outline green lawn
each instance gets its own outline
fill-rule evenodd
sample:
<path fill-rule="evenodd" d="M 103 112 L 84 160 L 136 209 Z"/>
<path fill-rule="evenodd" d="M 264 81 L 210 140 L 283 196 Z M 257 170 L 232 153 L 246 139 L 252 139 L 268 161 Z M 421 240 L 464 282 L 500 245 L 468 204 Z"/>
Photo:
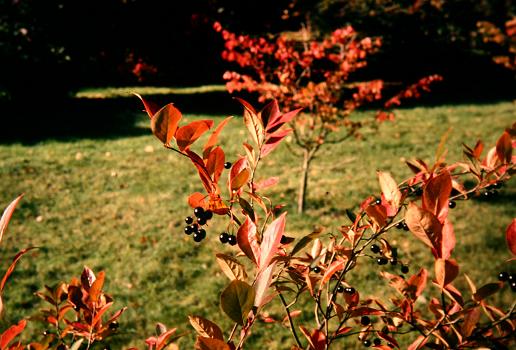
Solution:
<path fill-rule="evenodd" d="M 221 218 L 213 220 L 208 231 L 209 238 L 198 246 L 182 233 L 184 217 L 192 212 L 185 201 L 188 194 L 201 189 L 196 173 L 188 161 L 163 148 L 150 132 L 115 138 L 48 140 L 30 146 L 17 142 L 0 144 L 0 203 L 2 208 L 21 192 L 25 195 L 3 241 L 0 256 L 4 268 L 17 250 L 27 246 L 37 246 L 41 248 L 22 260 L 6 289 L 3 297 L 6 310 L 2 326 L 31 314 L 43 306 L 33 294 L 47 284 L 51 285 L 80 274 L 83 265 L 107 272 L 106 290 L 115 298 L 117 307 L 129 306 L 121 321 L 120 331 L 116 339 L 119 344 L 142 346 L 145 337 L 152 334 L 157 321 L 188 331 L 187 314 L 200 314 L 227 327 L 231 326 L 218 309 L 218 295 L 227 282 L 215 262 L 214 253 L 221 250 L 236 252 L 233 248 L 221 247 L 216 237 L 225 224 Z M 461 160 L 461 142 L 473 145 L 479 137 L 492 146 L 503 130 L 516 120 L 516 104 L 509 102 L 495 104 L 448 106 L 398 110 L 396 122 L 382 124 L 376 133 L 364 129 L 364 141 L 347 141 L 331 148 L 324 148 L 311 169 L 308 208 L 305 215 L 295 215 L 295 198 L 300 168 L 298 159 L 283 145 L 263 162 L 261 176 L 281 175 L 280 184 L 271 190 L 270 196 L 275 203 L 285 203 L 289 212 L 287 223 L 288 234 L 297 237 L 307 234 L 318 224 L 332 230 L 347 222 L 345 208 L 355 208 L 363 198 L 379 192 L 375 170 L 390 171 L 399 182 L 411 175 L 403 160 L 416 156 L 431 162 L 441 136 L 451 127 L 453 131 L 447 143 L 449 161 Z M 455 257 L 462 262 L 461 269 L 479 283 L 495 280 L 504 260 L 509 257 L 504 240 L 504 229 L 515 214 L 515 189 L 513 181 L 493 200 L 460 202 L 451 215 L 458 241 Z M 412 271 L 423 266 L 433 269 L 424 246 L 404 232 L 393 233 L 389 241 L 400 248 L 402 258 L 411 262 Z M 249 349 L 288 349 L 292 343 L 279 325 L 260 324 L 249 342 Z M 370 263 L 351 275 L 349 281 L 364 294 L 382 294 L 386 284 L 378 278 L 378 267 Z M 221 135 L 221 142 L 231 160 L 243 151 L 240 145 L 246 134 L 240 118 L 235 118 Z M 136 127 L 147 128 L 148 117 L 134 110 L 138 121 Z M 191 349 L 194 337 L 192 333 L 180 343 Z M 25 337 L 43 330 L 32 324 Z M 500 298 L 508 300 L 514 296 L 505 289 Z M 273 303 L 270 313 L 279 315 L 279 308 Z M 347 348 L 359 347 L 354 339 Z M 187 120 L 207 117 L 188 115 Z M 225 116 L 213 116 L 218 123 Z M 368 111 L 358 116 L 371 117 Z"/>

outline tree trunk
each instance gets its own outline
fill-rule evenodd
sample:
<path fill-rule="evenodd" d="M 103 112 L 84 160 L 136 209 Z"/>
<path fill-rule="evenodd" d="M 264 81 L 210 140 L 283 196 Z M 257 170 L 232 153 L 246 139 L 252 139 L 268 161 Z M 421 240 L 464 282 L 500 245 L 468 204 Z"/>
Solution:
<path fill-rule="evenodd" d="M 309 169 L 313 154 L 307 149 L 303 149 L 303 160 L 301 172 L 301 178 L 300 185 L 298 193 L 297 212 L 300 214 L 304 212 L 305 205 L 307 192 L 308 176 Z"/>

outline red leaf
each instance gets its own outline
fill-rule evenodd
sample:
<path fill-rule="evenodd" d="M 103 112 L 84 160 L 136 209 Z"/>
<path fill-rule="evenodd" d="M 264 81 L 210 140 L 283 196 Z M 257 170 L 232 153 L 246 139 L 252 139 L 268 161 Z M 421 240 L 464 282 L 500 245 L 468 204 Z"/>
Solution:
<path fill-rule="evenodd" d="M 265 188 L 271 187 L 275 185 L 279 182 L 279 177 L 270 177 L 270 178 L 257 182 L 259 183 L 254 184 L 254 188 L 253 188 L 255 192 L 261 190 Z"/>
<path fill-rule="evenodd" d="M 201 136 L 213 126 L 214 122 L 211 120 L 200 120 L 198 121 L 194 121 L 178 129 L 175 134 L 179 150 L 182 151 L 186 150 Z"/>
<path fill-rule="evenodd" d="M 441 254 L 440 256 L 444 259 L 449 259 L 454 249 L 456 243 L 456 239 L 454 231 L 453 226 L 450 221 L 446 217 L 442 230 L 441 249 L 440 247 Z"/>
<path fill-rule="evenodd" d="M 273 121 L 278 119 L 281 115 L 281 114 L 277 100 L 273 100 L 270 102 L 265 106 L 263 108 L 259 113 L 264 125 L 266 126 Z"/>
<path fill-rule="evenodd" d="M 83 288 L 88 292 L 96 279 L 96 277 L 94 273 L 91 269 L 86 266 L 84 266 L 83 271 L 81 275 L 81 284 Z"/>
<path fill-rule="evenodd" d="M 23 194 L 19 196 L 10 203 L 4 211 L 1 218 L 0 219 L 0 241 L 2 240 L 3 236 L 6 231 L 8 224 L 17 205 L 23 196 Z"/>
<path fill-rule="evenodd" d="M 503 287 L 503 282 L 498 282 L 500 283 L 489 283 L 483 286 L 476 291 L 473 295 L 473 299 L 476 301 L 480 301 L 491 295 L 495 294 L 497 292 Z"/>
<path fill-rule="evenodd" d="M 237 232 L 237 242 L 240 249 L 245 253 L 248 258 L 256 264 L 258 264 L 258 260 L 260 255 L 260 247 L 257 240 L 256 230 L 256 226 L 248 216 Z"/>
<path fill-rule="evenodd" d="M 511 138 L 510 134 L 506 131 L 505 131 L 498 140 L 496 144 L 496 153 L 498 157 L 498 158 L 503 164 L 507 164 L 511 163 L 512 153 L 512 145 Z"/>
<path fill-rule="evenodd" d="M 434 214 L 424 209 L 419 208 L 416 204 L 410 201 L 405 217 L 405 221 L 411 232 L 424 243 L 431 248 L 434 255 L 439 258 L 441 254 L 442 236 L 442 225 Z"/>
<path fill-rule="evenodd" d="M 3 350 L 7 349 L 8 344 L 18 335 L 23 331 L 26 325 L 26 320 L 22 320 L 16 325 L 14 325 L 10 327 L 6 330 L 0 335 L 0 349 Z"/>
<path fill-rule="evenodd" d="M 0 293 L 2 292 L 5 286 L 5 284 L 7 280 L 14 270 L 16 266 L 17 263 L 21 257 L 29 251 L 33 249 L 36 249 L 36 247 L 30 247 L 22 250 L 16 254 L 13 260 L 13 261 L 5 273 L 0 284 Z"/>
<path fill-rule="evenodd" d="M 290 122 L 303 108 L 299 108 L 292 111 L 290 111 L 273 119 L 269 119 L 269 121 L 267 125 L 267 130 L 266 128 L 267 133 L 271 133 L 277 130 L 282 126 L 285 124 Z"/>
<path fill-rule="evenodd" d="M 481 312 L 481 311 L 480 307 L 474 307 L 466 312 L 462 326 L 462 330 L 463 336 L 468 337 L 471 335 L 476 326 L 480 318 Z"/>
<path fill-rule="evenodd" d="M 456 261 L 452 259 L 453 260 L 446 260 L 440 258 L 435 261 L 435 273 L 437 282 L 441 288 L 443 288 L 453 281 L 458 275 L 459 271 L 459 267 Z"/>
<path fill-rule="evenodd" d="M 264 144 L 261 149 L 261 154 L 260 152 L 261 157 L 265 157 L 266 156 L 276 148 L 280 143 L 293 129 L 285 129 L 277 132 L 269 136 Z"/>
<path fill-rule="evenodd" d="M 441 223 L 443 223 L 448 213 L 449 207 L 449 199 L 452 188 L 452 181 L 450 173 L 446 170 L 431 179 L 425 184 L 422 199 L 423 209 L 427 210 L 434 214 L 438 218 Z"/>
<path fill-rule="evenodd" d="M 269 224 L 269 225 L 263 235 L 262 240 L 260 247 L 260 256 L 258 262 L 259 269 L 261 270 L 266 269 L 273 257 L 277 252 L 279 248 L 282 235 L 283 235 L 285 227 L 285 217 L 287 213 L 286 212 Z"/>
<path fill-rule="evenodd" d="M 259 272 L 254 285 L 255 290 L 255 294 L 254 305 L 259 308 L 263 306 L 268 300 L 267 295 L 267 291 L 270 285 L 272 278 L 273 269 L 276 263 L 272 263 L 266 268 Z"/>
<path fill-rule="evenodd" d="M 209 154 L 206 166 L 209 175 L 213 177 L 213 182 L 217 183 L 224 169 L 225 155 L 221 147 L 217 147 L 212 150 Z"/>
<path fill-rule="evenodd" d="M 240 173 L 249 166 L 246 158 L 242 157 L 243 158 L 240 158 L 235 162 L 231 168 L 229 175 L 228 181 L 228 185 L 230 193 L 232 193 L 232 184 L 234 180 L 238 175 Z"/>
<path fill-rule="evenodd" d="M 147 113 L 150 119 L 160 110 L 159 106 L 152 102 L 146 100 L 140 95 L 136 93 L 133 94 L 138 97 L 142 102 Z"/>
<path fill-rule="evenodd" d="M 427 342 L 429 338 L 421 335 L 406 349 L 409 350 L 417 350 L 423 347 L 426 342 Z"/>
<path fill-rule="evenodd" d="M 422 293 L 426 286 L 427 278 L 428 273 L 426 269 L 422 268 L 421 269 L 417 274 L 416 274 L 410 277 L 408 281 L 407 282 L 408 288 L 407 286 L 407 291 L 412 300 L 416 300 L 418 296 Z"/>
<path fill-rule="evenodd" d="M 211 134 L 210 137 L 206 143 L 203 148 L 203 152 L 205 152 L 213 147 L 217 143 L 218 137 L 220 133 L 225 126 L 233 117 L 231 116 L 224 119 Z"/>
<path fill-rule="evenodd" d="M 205 166 L 204 162 L 196 153 L 186 149 L 186 153 L 194 165 L 197 169 L 201 180 L 205 188 L 208 193 L 211 193 L 215 191 L 215 187 L 208 171 Z"/>
<path fill-rule="evenodd" d="M 169 145 L 171 140 L 173 139 L 177 129 L 179 122 L 182 117 L 181 112 L 170 103 L 162 108 L 156 113 L 153 116 L 151 120 L 151 129 L 154 135 L 162 142 L 166 145 Z"/>
<path fill-rule="evenodd" d="M 333 275 L 338 271 L 344 269 L 346 261 L 334 261 L 326 270 L 322 279 L 321 280 L 321 287 L 330 280 Z"/>
<path fill-rule="evenodd" d="M 514 218 L 511 224 L 507 227 L 506 232 L 506 238 L 507 244 L 509 248 L 513 255 L 516 255 L 516 218 Z"/>

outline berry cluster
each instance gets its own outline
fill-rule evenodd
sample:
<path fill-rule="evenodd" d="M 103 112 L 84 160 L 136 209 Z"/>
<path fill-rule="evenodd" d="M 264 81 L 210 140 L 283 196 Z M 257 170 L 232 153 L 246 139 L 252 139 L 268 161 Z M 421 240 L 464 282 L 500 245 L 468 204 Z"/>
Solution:
<path fill-rule="evenodd" d="M 392 247 L 390 256 L 391 255 L 390 259 L 383 255 L 383 252 L 379 245 L 373 243 L 370 247 L 371 251 L 375 254 L 381 254 L 382 256 L 376 258 L 376 263 L 379 265 L 387 265 L 390 261 L 390 264 L 394 266 L 398 264 L 398 255 L 397 248 L 393 248 Z M 399 263 L 401 264 L 401 271 L 404 275 L 405 274 L 409 272 L 409 268 L 408 265 Z"/>
<path fill-rule="evenodd" d="M 195 220 L 193 217 L 189 216 L 185 218 L 185 222 L 187 225 L 184 229 L 185 234 L 189 235 L 193 235 L 193 240 L 196 242 L 201 242 L 206 236 L 206 231 L 201 227 L 206 225 L 209 220 L 213 218 L 213 214 L 211 210 L 205 210 L 201 207 L 195 207 L 194 212 Z"/>
<path fill-rule="evenodd" d="M 503 271 L 504 272 L 500 272 L 498 276 L 499 281 L 505 282 L 509 282 L 508 283 L 510 287 L 513 292 L 516 292 L 516 274 Z"/>
<path fill-rule="evenodd" d="M 235 235 L 227 233 L 228 232 L 222 232 L 219 236 L 219 238 L 220 242 L 224 244 L 228 243 L 229 245 L 233 246 L 237 244 L 237 240 Z"/>

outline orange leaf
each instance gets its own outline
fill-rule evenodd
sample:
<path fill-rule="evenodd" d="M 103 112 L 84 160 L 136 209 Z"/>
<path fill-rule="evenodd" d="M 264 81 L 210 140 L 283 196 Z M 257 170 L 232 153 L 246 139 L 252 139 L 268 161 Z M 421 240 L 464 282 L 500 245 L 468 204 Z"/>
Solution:
<path fill-rule="evenodd" d="M 195 344 L 194 347 L 197 350 L 230 350 L 230 349 L 229 345 L 222 340 L 218 339 L 211 338 L 198 336 Z"/>
<path fill-rule="evenodd" d="M 162 108 L 156 113 L 153 116 L 151 120 L 151 129 L 153 133 L 160 141 L 166 145 L 169 145 L 176 132 L 179 122 L 182 117 L 181 112 L 170 103 Z"/>
<path fill-rule="evenodd" d="M 498 158 L 503 164 L 507 164 L 511 163 L 512 153 L 512 145 L 511 138 L 510 134 L 506 131 L 505 131 L 498 140 L 496 144 L 496 153 L 498 157 Z"/>
<path fill-rule="evenodd" d="M 344 269 L 345 265 L 345 261 L 334 261 L 326 270 L 322 279 L 321 280 L 321 287 L 330 280 L 333 275 L 338 271 Z"/>
<path fill-rule="evenodd" d="M 201 207 L 205 209 L 206 209 L 206 203 L 205 201 L 206 195 L 203 194 L 199 192 L 195 192 L 188 197 L 188 203 L 192 208 Z"/>
<path fill-rule="evenodd" d="M 424 209 L 419 208 L 416 204 L 410 201 L 405 217 L 405 221 L 411 232 L 425 244 L 431 248 L 434 256 L 439 257 L 441 254 L 442 225 L 434 214 Z"/>
<path fill-rule="evenodd" d="M 246 184 L 250 176 L 250 172 L 249 169 L 245 168 L 234 177 L 231 183 L 231 191 L 235 191 L 239 189 L 244 185 Z"/>
<path fill-rule="evenodd" d="M 140 95 L 136 93 L 132 93 L 136 96 L 141 100 L 148 115 L 151 120 L 152 118 L 160 108 L 154 103 L 146 100 Z"/>
<path fill-rule="evenodd" d="M 175 134 L 179 150 L 184 151 L 190 147 L 195 141 L 213 126 L 214 122 L 211 120 L 200 120 L 198 121 L 194 121 L 178 129 Z"/>
<path fill-rule="evenodd" d="M 0 349 L 2 350 L 7 349 L 8 344 L 18 335 L 23 331 L 26 325 L 26 320 L 22 320 L 16 325 L 14 325 L 10 327 L 6 330 L 0 335 Z"/>
<path fill-rule="evenodd" d="M 447 260 L 440 258 L 435 261 L 435 273 L 437 282 L 441 288 L 443 288 L 453 281 L 458 275 L 459 271 L 459 266 L 455 260 L 451 259 L 452 260 Z"/>
<path fill-rule="evenodd" d="M 22 194 L 12 201 L 7 207 L 4 211 L 1 218 L 0 219 L 0 241 L 1 241 L 6 230 L 9 222 L 11 218 L 16 206 L 23 196 L 23 194 Z"/>
<path fill-rule="evenodd" d="M 225 126 L 233 117 L 231 116 L 224 119 L 211 134 L 210 137 L 206 143 L 203 148 L 203 152 L 205 152 L 211 148 L 216 145 L 218 137 L 220 133 Z"/>

